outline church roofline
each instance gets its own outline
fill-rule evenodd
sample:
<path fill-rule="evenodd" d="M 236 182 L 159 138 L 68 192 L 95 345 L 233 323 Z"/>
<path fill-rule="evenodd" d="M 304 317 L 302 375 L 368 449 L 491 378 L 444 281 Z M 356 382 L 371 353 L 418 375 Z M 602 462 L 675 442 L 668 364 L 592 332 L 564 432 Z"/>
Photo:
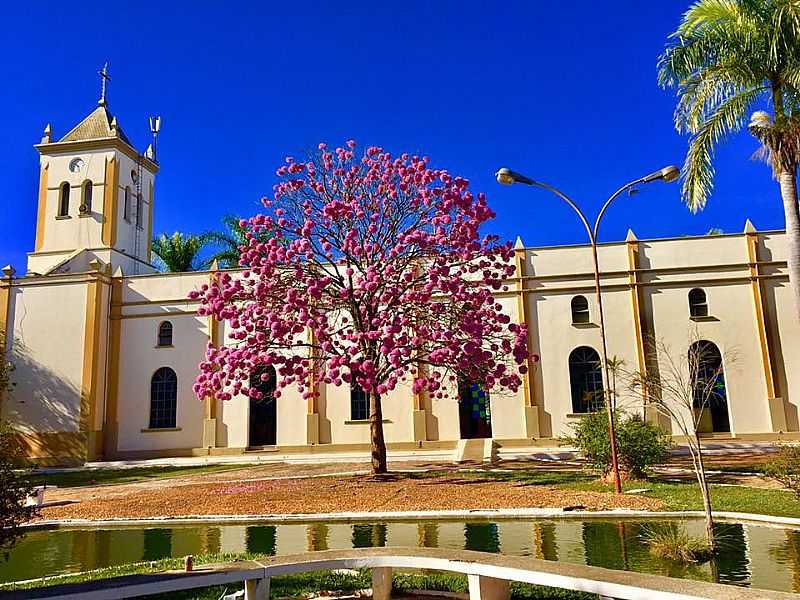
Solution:
<path fill-rule="evenodd" d="M 112 148 L 122 152 L 134 160 L 141 160 L 143 165 L 152 173 L 158 173 L 160 168 L 158 164 L 153 161 L 142 154 L 139 154 L 137 150 L 117 137 L 106 137 L 83 140 L 63 142 L 55 142 L 35 144 L 34 147 L 41 155 L 47 155 L 57 153 L 65 153 L 83 150 L 99 150 Z"/>
<path fill-rule="evenodd" d="M 651 243 L 677 241 L 688 241 L 704 239 L 720 239 L 746 236 L 748 232 L 745 231 L 741 232 L 734 232 L 719 234 L 711 234 L 689 235 L 660 237 L 641 239 L 635 239 L 640 243 Z M 526 246 L 524 250 L 533 251 L 578 248 L 590 248 L 591 244 L 587 243 L 560 244 L 537 246 Z M 785 235 L 785 229 L 754 230 L 753 233 L 760 235 Z M 623 246 L 630 242 L 626 240 L 611 241 L 598 243 L 598 247 Z"/>

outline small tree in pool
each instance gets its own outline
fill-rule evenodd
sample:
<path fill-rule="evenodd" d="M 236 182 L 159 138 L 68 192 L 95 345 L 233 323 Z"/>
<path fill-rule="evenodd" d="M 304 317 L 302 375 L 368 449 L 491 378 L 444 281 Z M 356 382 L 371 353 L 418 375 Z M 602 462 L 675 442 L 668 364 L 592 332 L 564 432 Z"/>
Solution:
<path fill-rule="evenodd" d="M 723 362 L 715 346 L 699 338 L 697 332 L 692 332 L 689 338 L 688 350 L 677 353 L 661 339 L 650 341 L 651 352 L 647 363 L 652 366 L 644 372 L 627 373 L 626 377 L 634 389 L 642 390 L 646 396 L 648 405 L 653 407 L 661 414 L 669 418 L 685 438 L 692 460 L 693 468 L 701 494 L 706 523 L 706 536 L 710 553 L 716 553 L 716 545 L 712 507 L 699 432 L 701 422 L 711 409 L 711 405 L 724 397 L 724 383 Z M 729 353 L 725 358 L 730 364 L 735 358 Z"/>
<path fill-rule="evenodd" d="M 410 381 L 413 391 L 441 398 L 454 394 L 459 375 L 486 387 L 516 391 L 527 368 L 526 326 L 512 323 L 492 293 L 508 289 L 504 281 L 515 274 L 511 244 L 499 244 L 497 237 L 478 233 L 481 225 L 494 217 L 483 194 L 472 194 L 467 180 L 431 167 L 427 157 L 404 155 L 397 157 L 375 146 L 357 155 L 355 141 L 331 151 L 323 143 L 303 161 L 288 157 L 280 168 L 272 199 L 263 199 L 265 213 L 241 222 L 247 242 L 241 249 L 242 273 L 221 273 L 215 282 L 191 293 L 201 300 L 200 313 L 229 323 L 229 342 L 218 348 L 210 346 L 195 385 L 197 396 L 227 400 L 240 393 L 259 399 L 260 391 L 250 384 L 250 375 L 271 364 L 277 371 L 277 398 L 285 387 L 294 385 L 308 402 L 316 395 L 316 383 L 360 386 L 369 396 L 370 435 L 373 473 L 387 472 L 381 401 L 404 381 Z"/>

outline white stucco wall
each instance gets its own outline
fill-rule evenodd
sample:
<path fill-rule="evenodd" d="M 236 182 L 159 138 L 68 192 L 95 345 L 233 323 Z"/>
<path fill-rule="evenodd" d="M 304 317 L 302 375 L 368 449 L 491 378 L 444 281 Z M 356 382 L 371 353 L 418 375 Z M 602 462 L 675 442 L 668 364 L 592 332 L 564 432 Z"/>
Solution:
<path fill-rule="evenodd" d="M 734 435 L 768 433 L 772 426 L 744 235 L 648 241 L 639 242 L 641 308 L 646 328 L 682 358 L 692 336 L 714 342 L 724 355 L 731 429 Z M 188 292 L 208 281 L 209 272 L 128 276 L 123 279 L 120 332 L 118 410 L 120 452 L 186 450 L 201 446 L 204 408 L 191 390 L 208 341 L 208 319 L 196 316 L 197 303 L 187 299 Z M 11 289 L 10 328 L 15 353 L 21 353 L 15 378 L 19 384 L 3 407 L 3 415 L 28 431 L 78 431 L 87 286 L 82 275 L 65 275 L 25 279 Z M 600 353 L 600 338 L 589 247 L 529 249 L 526 253 L 527 292 L 532 351 L 541 355 L 541 363 L 534 373 L 534 401 L 540 408 L 540 437 L 556 437 L 569 433 L 572 412 L 568 357 L 577 346 L 590 346 Z M 789 431 L 798 431 L 800 331 L 785 273 L 783 235 L 770 233 L 759 236 L 760 271 L 777 394 L 784 397 Z M 623 359 L 628 369 L 639 368 L 627 245 L 623 243 L 600 247 L 609 355 Z M 366 444 L 369 440 L 369 424 L 351 421 L 349 387 L 323 386 L 318 404 L 321 443 Z M 148 432 L 150 377 L 162 365 L 174 369 L 178 378 L 177 431 Z M 291 387 L 277 401 L 276 429 L 278 446 L 301 446 L 307 444 L 307 402 Z M 217 447 L 240 449 L 249 446 L 249 400 L 241 396 L 217 406 Z M 491 392 L 492 432 L 496 440 L 525 438 L 524 393 Z M 385 437 L 388 442 L 413 442 L 413 401 L 409 381 L 384 398 Z M 459 407 L 455 399 L 425 399 L 427 440 L 453 441 L 460 438 Z M 103 426 L 106 374 L 105 344 L 109 337 L 108 288 L 103 288 L 101 321 L 98 334 L 101 372 L 96 373 L 98 408 L 93 426 Z M 701 287 L 707 294 L 710 319 L 690 320 L 687 295 L 693 287 Z M 572 325 L 570 302 L 577 293 L 588 298 L 591 323 L 587 326 Z M 156 348 L 157 325 L 167 318 L 174 326 L 174 348 Z M 517 322 L 518 298 L 513 289 L 499 298 L 507 314 Z M 621 391 L 620 405 L 631 411 L 641 411 L 641 398 Z M 101 252 L 92 255 L 102 259 L 109 258 Z"/>
<path fill-rule="evenodd" d="M 10 358 L 15 367 L 12 377 L 15 386 L 2 405 L 2 416 L 23 432 L 76 432 L 80 430 L 80 393 L 82 377 L 85 318 L 87 294 L 85 282 L 68 280 L 57 285 L 28 285 L 12 287 L 9 310 L 11 316 L 8 337 L 10 341 Z"/>

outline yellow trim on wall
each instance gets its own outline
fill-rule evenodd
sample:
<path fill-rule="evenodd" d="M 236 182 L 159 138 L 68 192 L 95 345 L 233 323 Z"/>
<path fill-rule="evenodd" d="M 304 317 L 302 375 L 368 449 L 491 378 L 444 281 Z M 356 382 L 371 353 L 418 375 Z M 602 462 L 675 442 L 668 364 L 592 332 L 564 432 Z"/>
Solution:
<path fill-rule="evenodd" d="M 148 229 L 146 244 L 147 250 L 145 254 L 147 262 L 151 262 L 151 245 L 153 237 L 153 226 L 154 204 L 154 183 L 151 178 L 149 185 L 149 206 Z"/>
<path fill-rule="evenodd" d="M 219 324 L 214 319 L 212 315 L 209 315 L 207 324 L 208 328 L 208 336 L 209 342 L 213 347 L 218 347 L 220 343 L 219 336 Z M 215 420 L 217 417 L 217 400 L 211 397 L 204 398 L 204 415 L 206 420 Z M 209 284 L 212 286 L 216 284 L 218 275 L 218 269 L 212 269 L 209 274 Z M 213 446 L 216 446 L 216 422 L 209 425 L 214 428 L 214 432 L 208 432 L 208 435 L 203 437 L 213 438 Z M 204 446 L 208 446 L 209 440 L 204 440 Z"/>
<path fill-rule="evenodd" d="M 116 241 L 117 214 L 117 206 L 119 171 L 116 157 L 112 157 L 110 160 L 106 159 L 104 189 L 102 234 L 101 236 L 103 244 L 110 247 L 115 245 Z"/>
<path fill-rule="evenodd" d="M 761 353 L 762 364 L 766 385 L 767 399 L 776 398 L 772 361 L 766 326 L 766 315 L 760 278 L 757 250 L 758 236 L 757 232 L 746 232 L 746 238 L 749 262 L 750 278 L 757 329 Z"/>
<path fill-rule="evenodd" d="M 638 368 L 641 373 L 646 373 L 646 354 L 644 338 L 644 329 L 642 317 L 643 314 L 641 308 L 639 268 L 639 244 L 638 240 L 632 239 L 627 242 L 627 249 L 629 268 L 629 278 L 634 327 L 635 338 L 637 350 L 637 356 Z M 646 389 L 643 392 L 646 402 Z"/>
<path fill-rule="evenodd" d="M 106 386 L 107 392 L 104 428 L 104 456 L 107 460 L 116 456 L 118 448 L 118 434 L 119 430 L 118 415 L 119 379 L 121 340 L 121 306 L 123 281 L 122 277 L 114 277 L 111 283 L 111 312 L 108 355 L 107 353 L 108 373 Z"/>
<path fill-rule="evenodd" d="M 29 432 L 13 434 L 13 438 L 22 448 L 23 455 L 39 464 L 51 466 L 70 466 L 83 464 L 86 456 L 87 438 L 86 434 L 82 432 L 65 432 Z"/>
<path fill-rule="evenodd" d="M 312 415 L 317 413 L 317 396 L 318 388 L 315 373 L 317 358 L 314 348 L 316 341 L 314 331 L 312 328 L 309 332 L 309 359 L 311 364 L 311 368 L 308 380 L 308 391 L 312 393 L 307 400 L 307 414 Z"/>
<path fill-rule="evenodd" d="M 0 360 L 4 358 L 8 343 L 10 320 L 10 304 L 12 279 L 4 277 L 0 281 Z M 2 405 L 6 392 L 4 389 L 0 389 L 0 415 L 1 413 Z"/>
<path fill-rule="evenodd" d="M 514 255 L 516 271 L 517 301 L 518 320 L 520 324 L 527 323 L 529 312 L 528 296 L 525 292 L 524 286 L 526 255 L 526 250 L 523 248 L 514 249 Z M 523 377 L 524 407 L 531 407 L 536 405 L 535 391 L 532 374 L 532 370 L 529 365 L 527 373 Z M 533 352 L 533 338 L 531 328 L 527 326 L 527 343 L 529 352 Z"/>
<path fill-rule="evenodd" d="M 48 182 L 49 162 L 41 169 L 40 176 L 40 181 L 38 201 L 37 223 L 36 232 L 35 251 L 39 251 L 42 247 L 44 243 L 47 207 L 47 186 Z"/>
<path fill-rule="evenodd" d="M 99 373 L 100 331 L 102 287 L 99 278 L 94 278 L 87 283 L 86 312 L 84 330 L 84 341 L 83 364 L 81 386 L 81 414 L 80 419 L 81 431 L 86 433 L 90 440 L 87 449 L 88 458 L 93 460 L 96 450 L 94 437 L 95 415 L 97 408 L 97 377 Z"/>

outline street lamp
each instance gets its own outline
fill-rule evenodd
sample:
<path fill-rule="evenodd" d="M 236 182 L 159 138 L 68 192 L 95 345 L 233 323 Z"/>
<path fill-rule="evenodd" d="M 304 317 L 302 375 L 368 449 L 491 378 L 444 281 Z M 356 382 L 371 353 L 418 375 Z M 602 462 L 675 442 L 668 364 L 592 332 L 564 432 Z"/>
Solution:
<path fill-rule="evenodd" d="M 680 175 L 678 167 L 671 165 L 627 183 L 611 195 L 602 206 L 592 227 L 585 215 L 574 201 L 561 191 L 547 184 L 535 180 L 504 167 L 497 171 L 496 178 L 499 184 L 510 185 L 517 183 L 542 188 L 556 195 L 570 206 L 577 214 L 585 228 L 591 244 L 592 252 L 596 299 L 598 308 L 602 350 L 602 362 L 606 389 L 610 383 L 608 368 L 607 346 L 604 321 L 604 314 L 601 291 L 597 247 L 597 241 L 600 223 L 609 205 L 624 192 L 632 189 L 637 185 L 661 180 L 668 183 L 677 180 Z M 614 421 L 614 404 L 609 392 L 603 391 L 607 396 L 606 405 L 608 409 L 612 467 L 615 491 L 622 493 L 617 454 L 616 436 Z"/>

